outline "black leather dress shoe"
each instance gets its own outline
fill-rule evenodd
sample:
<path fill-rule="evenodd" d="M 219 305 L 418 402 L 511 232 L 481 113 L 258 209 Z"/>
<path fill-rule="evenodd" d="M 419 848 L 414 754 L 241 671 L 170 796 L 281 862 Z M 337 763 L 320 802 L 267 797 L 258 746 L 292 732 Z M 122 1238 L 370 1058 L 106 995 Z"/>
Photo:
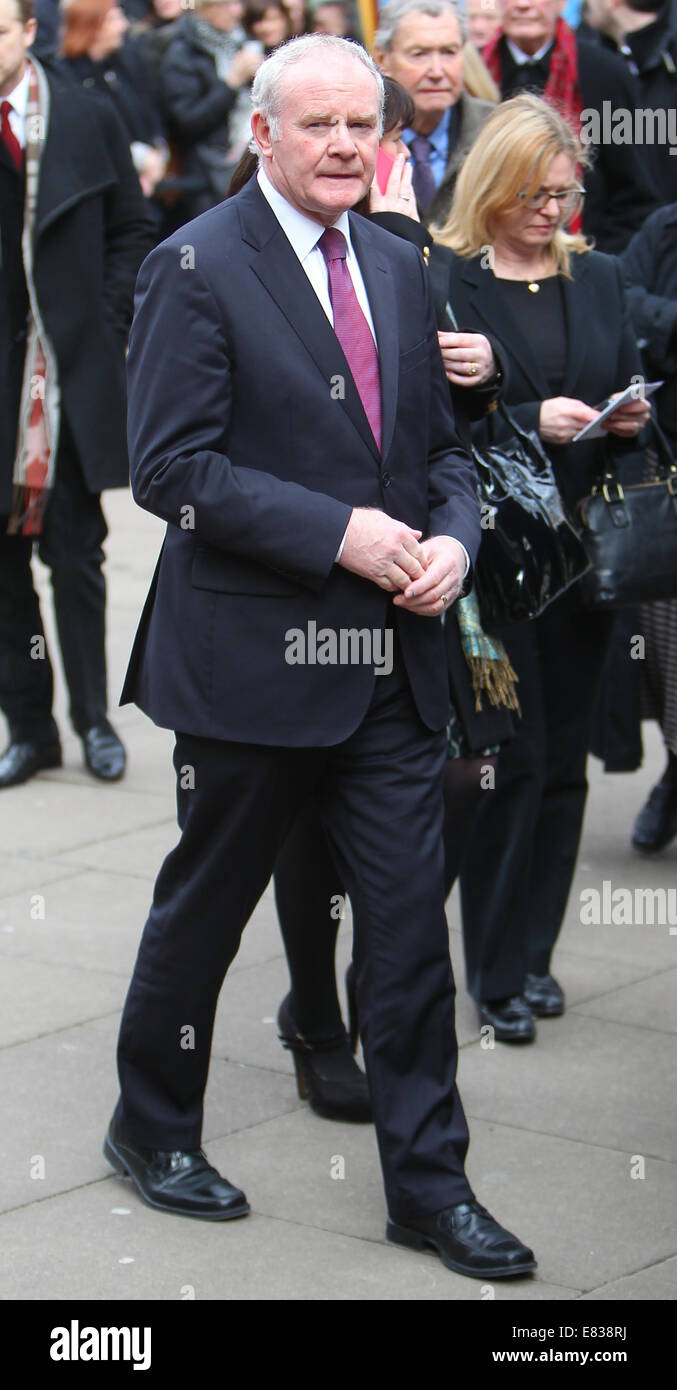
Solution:
<path fill-rule="evenodd" d="M 40 770 L 61 766 L 62 759 L 61 748 L 58 742 L 44 744 L 32 741 L 17 742 L 11 742 L 0 757 L 0 788 L 11 787 L 25 782 Z"/>
<path fill-rule="evenodd" d="M 106 720 L 80 735 L 83 743 L 85 762 L 88 769 L 99 779 L 110 781 L 119 780 L 124 774 L 126 763 L 126 754 L 123 745 L 109 722 Z"/>
<path fill-rule="evenodd" d="M 298 1095 L 302 1099 L 307 1099 L 314 1112 L 324 1118 L 355 1123 L 371 1123 L 372 1109 L 367 1080 L 355 1060 L 345 1029 L 335 1036 L 322 1040 L 309 1039 L 301 1033 L 292 1015 L 288 995 L 281 1003 L 278 1013 L 278 1034 L 284 1047 L 292 1052 L 296 1071 Z"/>
<path fill-rule="evenodd" d="M 539 1017 L 552 1017 L 562 1015 L 565 1010 L 565 997 L 562 988 L 552 975 L 547 973 L 541 977 L 527 972 L 523 995 L 533 1014 Z"/>
<path fill-rule="evenodd" d="M 459 1273 L 478 1278 L 501 1278 L 522 1275 L 535 1270 L 537 1266 L 533 1252 L 508 1231 L 499 1225 L 475 1199 L 443 1209 L 438 1213 L 417 1218 L 411 1226 L 399 1224 L 389 1218 L 385 1233 L 389 1240 L 418 1251 L 430 1247 L 436 1250 L 445 1266 Z"/>
<path fill-rule="evenodd" d="M 665 848 L 677 834 L 677 788 L 671 783 L 662 781 L 652 789 L 645 804 L 637 816 L 632 835 L 632 844 L 634 848 L 645 854 L 655 853 Z"/>
<path fill-rule="evenodd" d="M 493 1029 L 496 1040 L 511 1043 L 522 1043 L 534 1041 L 536 1033 L 532 1012 L 527 1002 L 520 994 L 502 999 L 480 1003 L 478 1007 L 480 1026 L 490 1025 Z"/>
<path fill-rule="evenodd" d="M 247 1215 L 250 1210 L 244 1193 L 229 1183 L 209 1164 L 203 1151 L 165 1151 L 145 1149 L 119 1136 L 112 1121 L 102 1148 L 104 1155 L 116 1172 L 131 1178 L 144 1202 L 153 1208 L 179 1215 L 208 1220 L 228 1220 Z"/>

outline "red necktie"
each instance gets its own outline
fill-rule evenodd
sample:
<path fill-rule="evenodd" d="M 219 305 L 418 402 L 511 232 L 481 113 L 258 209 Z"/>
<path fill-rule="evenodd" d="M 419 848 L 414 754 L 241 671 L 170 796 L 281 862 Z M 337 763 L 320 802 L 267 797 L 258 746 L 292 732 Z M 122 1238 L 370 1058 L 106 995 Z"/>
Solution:
<path fill-rule="evenodd" d="M 347 244 L 344 234 L 334 227 L 324 231 L 317 244 L 327 263 L 330 295 L 334 318 L 334 328 L 348 363 L 376 442 L 380 451 L 381 445 L 381 397 L 378 353 L 369 325 L 360 306 L 346 262 Z"/>
<path fill-rule="evenodd" d="M 10 125 L 9 114 L 12 109 L 9 101 L 3 100 L 0 106 L 1 121 L 0 126 L 0 136 L 10 155 L 17 170 L 21 168 L 23 160 L 23 152 L 20 144 Z"/>

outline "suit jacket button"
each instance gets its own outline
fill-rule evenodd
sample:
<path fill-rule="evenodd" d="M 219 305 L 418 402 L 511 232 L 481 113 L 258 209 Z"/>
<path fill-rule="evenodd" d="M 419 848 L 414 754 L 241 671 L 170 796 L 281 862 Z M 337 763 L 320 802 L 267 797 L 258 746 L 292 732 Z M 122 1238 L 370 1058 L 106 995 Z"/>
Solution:
<path fill-rule="evenodd" d="M 389 472 L 385 470 L 381 476 L 382 486 L 385 488 L 389 486 L 391 481 L 391 476 Z"/>

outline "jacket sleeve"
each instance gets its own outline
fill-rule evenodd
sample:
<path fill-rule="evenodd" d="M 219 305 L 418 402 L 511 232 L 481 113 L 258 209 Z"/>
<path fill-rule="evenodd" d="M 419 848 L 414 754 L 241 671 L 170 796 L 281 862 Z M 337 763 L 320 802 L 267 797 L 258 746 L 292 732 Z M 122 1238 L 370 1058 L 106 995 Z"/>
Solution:
<path fill-rule="evenodd" d="M 636 234 L 620 258 L 633 324 L 641 346 L 660 370 L 674 372 L 677 368 L 677 300 L 654 292 L 665 216 L 662 210 L 649 219 L 645 226 Z"/>
<path fill-rule="evenodd" d="M 353 508 L 325 494 L 274 476 L 262 467 L 233 464 L 228 453 L 232 404 L 233 345 L 229 343 L 211 289 L 198 268 L 181 268 L 180 238 L 162 243 L 145 262 L 139 275 L 128 359 L 128 432 L 133 496 L 141 507 L 180 528 L 188 507 L 192 509 L 190 529 L 197 540 L 235 555 L 251 558 L 319 592 L 330 573 Z"/>
<path fill-rule="evenodd" d="M 120 120 L 107 101 L 100 99 L 92 111 L 92 119 L 98 118 L 101 126 L 101 135 L 117 173 L 117 180 L 105 193 L 104 218 L 104 294 L 106 313 L 111 327 L 121 340 L 126 341 L 132 317 L 134 286 L 139 267 L 155 241 L 155 223 L 143 197 Z"/>
<path fill-rule="evenodd" d="M 208 135 L 226 120 L 236 98 L 237 92 L 218 78 L 214 67 L 213 80 L 205 83 L 203 66 L 191 61 L 192 57 L 184 41 L 180 38 L 171 45 L 163 63 L 162 78 L 165 106 L 178 134 L 188 140 L 199 140 Z"/>

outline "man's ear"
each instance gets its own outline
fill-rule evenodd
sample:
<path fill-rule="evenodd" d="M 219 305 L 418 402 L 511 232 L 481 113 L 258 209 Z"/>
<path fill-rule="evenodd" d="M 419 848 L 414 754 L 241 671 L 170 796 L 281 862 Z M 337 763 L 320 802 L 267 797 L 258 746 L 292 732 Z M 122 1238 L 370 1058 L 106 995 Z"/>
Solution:
<path fill-rule="evenodd" d="M 26 43 L 26 48 L 32 47 L 37 34 L 37 22 L 35 18 L 31 18 L 24 26 L 24 36 Z"/>
<path fill-rule="evenodd" d="M 273 148 L 269 126 L 262 112 L 257 110 L 253 114 L 251 120 L 251 127 L 253 136 L 259 149 L 263 155 L 271 158 L 273 153 Z"/>

